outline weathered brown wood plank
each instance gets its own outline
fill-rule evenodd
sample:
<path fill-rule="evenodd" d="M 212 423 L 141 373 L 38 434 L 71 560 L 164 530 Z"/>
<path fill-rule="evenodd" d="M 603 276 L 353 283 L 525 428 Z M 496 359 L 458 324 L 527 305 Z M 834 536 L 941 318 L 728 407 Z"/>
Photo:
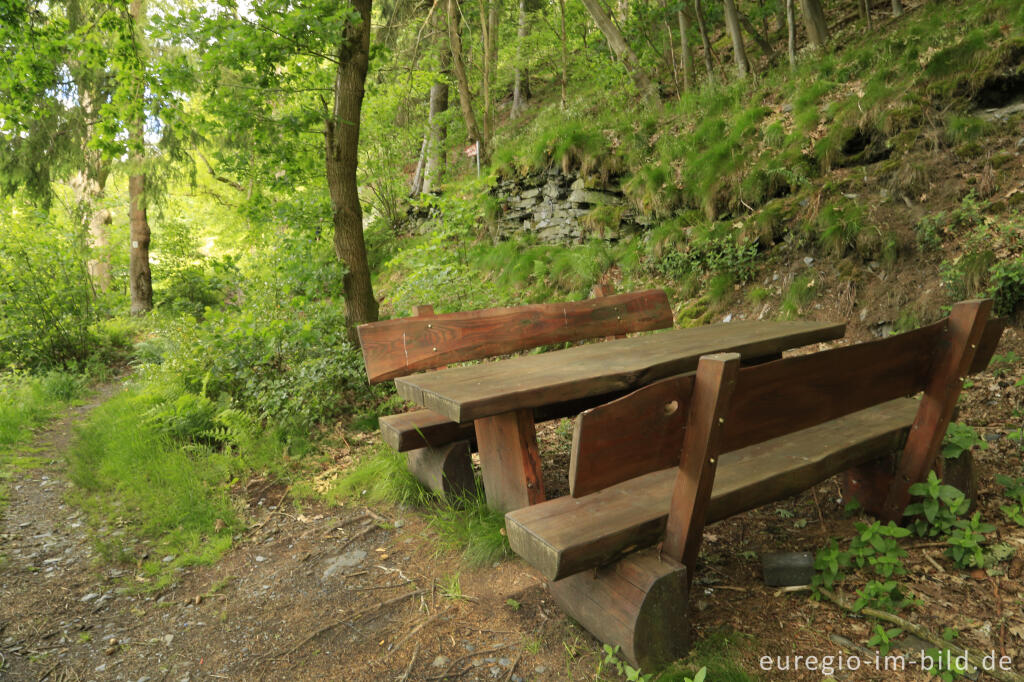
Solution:
<path fill-rule="evenodd" d="M 760 441 L 794 432 L 890 400 L 915 394 L 926 387 L 938 339 L 945 333 L 947 320 L 929 326 L 887 338 L 785 359 L 740 370 L 734 397 L 725 418 L 728 425 L 724 435 L 723 451 L 735 450 Z"/>
<path fill-rule="evenodd" d="M 476 450 L 476 435 L 473 423 L 459 425 L 429 410 L 417 410 L 411 412 L 381 417 L 379 421 L 383 440 L 396 451 L 403 452 L 422 447 L 440 445 L 457 440 L 468 440 L 474 452 Z M 581 399 L 534 408 L 534 422 L 538 423 L 566 417 L 574 417 L 585 410 L 610 402 L 622 397 L 623 391 L 610 394 L 588 397 Z"/>
<path fill-rule="evenodd" d="M 695 567 L 715 478 L 726 427 L 725 418 L 736 385 L 740 359 L 738 354 L 721 353 L 702 357 L 695 375 L 681 458 L 679 462 L 670 503 L 663 550 L 668 556 L 684 565 L 692 578 Z"/>
<path fill-rule="evenodd" d="M 487 502 L 490 507 L 500 511 L 509 511 L 544 501 L 544 493 L 540 462 L 532 411 L 520 410 L 515 412 L 479 419 L 475 423 L 482 475 Z"/>
<path fill-rule="evenodd" d="M 545 345 L 671 327 L 673 318 L 666 294 L 661 290 L 647 290 L 573 302 L 531 305 L 470 311 L 425 317 L 402 318 L 361 325 L 358 331 L 368 378 L 374 383 L 447 364 L 516 352 Z"/>
<path fill-rule="evenodd" d="M 418 448 L 430 446 L 436 447 L 447 443 L 462 440 L 476 441 L 475 430 L 472 423 L 462 425 L 452 422 L 443 416 L 428 410 L 417 410 L 409 412 L 380 417 L 379 422 L 382 438 L 391 448 L 399 452 L 404 452 Z"/>
<path fill-rule="evenodd" d="M 638 388 L 667 377 L 693 371 L 701 355 L 718 352 L 738 352 L 745 358 L 762 357 L 807 344 L 841 338 L 845 331 L 845 324 L 794 321 L 790 322 L 746 321 L 688 329 L 669 330 L 650 335 L 581 346 L 558 351 L 509 359 L 501 362 L 459 367 L 395 379 L 398 393 L 406 399 L 460 423 L 505 412 Z"/>
<path fill-rule="evenodd" d="M 898 399 L 780 438 L 721 455 L 707 511 L 707 524 L 800 492 L 837 473 L 901 448 L 919 405 L 914 399 Z M 511 548 L 548 578 L 553 580 L 608 562 L 633 549 L 658 542 L 662 538 L 678 468 L 674 467 L 637 477 L 582 498 L 562 497 L 506 514 L 506 526 Z"/>
<path fill-rule="evenodd" d="M 953 307 L 939 347 L 938 355 L 926 387 L 908 439 L 890 486 L 882 512 L 883 518 L 898 521 L 910 500 L 909 486 L 922 480 L 935 461 L 950 421 L 965 378 L 969 372 L 976 352 L 984 334 L 987 320 L 993 304 L 991 299 L 960 302 Z"/>
<path fill-rule="evenodd" d="M 678 464 L 693 383 L 693 375 L 682 375 L 661 380 L 617 400 L 585 411 L 577 417 L 571 451 L 569 474 L 570 493 L 574 497 L 581 497 L 627 479 Z"/>

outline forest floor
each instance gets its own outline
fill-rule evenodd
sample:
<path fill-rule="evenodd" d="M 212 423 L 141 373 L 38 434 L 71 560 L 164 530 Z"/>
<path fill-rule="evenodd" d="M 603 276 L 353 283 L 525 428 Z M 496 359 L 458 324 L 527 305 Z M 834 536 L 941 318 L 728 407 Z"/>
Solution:
<path fill-rule="evenodd" d="M 283 485 L 256 479 L 245 490 L 247 530 L 216 565 L 184 568 L 172 588 L 147 591 L 146 578 L 132 566 L 101 561 L 85 514 L 69 504 L 65 457 L 76 423 L 120 387 L 111 383 L 100 387 L 86 404 L 71 408 L 20 450 L 0 528 L 0 679 L 19 680 L 515 680 L 618 679 L 597 642 L 572 622 L 552 602 L 539 575 L 517 559 L 469 570 L 456 553 L 437 551 L 436 536 L 423 512 L 387 506 L 293 507 Z M 817 551 L 830 537 L 851 538 L 855 519 L 844 513 L 835 478 L 795 498 L 709 526 L 691 601 L 694 641 L 707 643 L 692 662 L 696 668 L 716 657 L 754 678 L 816 680 L 826 677 L 819 671 L 763 671 L 761 656 L 851 655 L 852 651 L 829 638 L 835 634 L 862 646 L 875 624 L 801 592 L 780 592 L 761 581 L 759 554 L 769 551 Z M 985 519 L 998 525 L 997 539 L 1016 548 L 1016 554 L 991 572 L 957 570 L 937 542 L 905 540 L 907 576 L 898 579 L 902 587 L 923 602 L 902 615 L 937 634 L 951 627 L 959 633 L 954 643 L 978 654 L 1008 656 L 1017 672 L 1024 667 L 1024 529 L 1004 521 L 995 473 L 1022 476 L 1021 447 L 1006 435 L 1020 427 L 1011 410 L 1024 401 L 1024 389 L 1011 385 L 1021 369 L 1019 358 L 1013 367 L 994 367 L 976 378 L 962 399 L 960 420 L 976 427 L 990 447 L 974 453 L 979 471 L 979 507 Z M 860 671 L 835 670 L 839 680 L 930 679 L 909 661 L 926 645 L 906 639 L 907 671 L 877 670 L 866 657 Z M 566 427 L 555 424 L 541 430 L 548 490 L 558 490 Z M 1024 334 L 1011 327 L 999 351 L 1024 356 Z"/>

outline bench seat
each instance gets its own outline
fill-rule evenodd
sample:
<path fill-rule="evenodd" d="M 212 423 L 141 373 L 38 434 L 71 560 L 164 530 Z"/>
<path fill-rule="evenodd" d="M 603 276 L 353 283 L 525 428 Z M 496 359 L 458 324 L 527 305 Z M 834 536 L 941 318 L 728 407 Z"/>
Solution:
<path fill-rule="evenodd" d="M 475 431 L 472 423 L 460 424 L 451 421 L 446 417 L 430 410 L 415 410 L 409 412 L 380 417 L 379 424 L 383 440 L 393 449 L 398 452 L 405 452 L 415 449 L 430 446 L 439 446 L 462 440 L 467 440 L 475 444 Z"/>
<path fill-rule="evenodd" d="M 707 512 L 707 522 L 712 522 L 801 492 L 833 475 L 900 450 L 920 405 L 917 399 L 900 398 L 800 431 L 721 455 Z M 512 549 L 552 581 L 607 563 L 631 551 L 657 542 L 663 537 L 678 467 L 674 466 L 625 481 L 580 498 L 562 497 L 510 512 L 506 516 L 507 533 Z"/>
<path fill-rule="evenodd" d="M 446 417 L 430 410 L 415 410 L 410 412 L 380 417 L 379 422 L 383 440 L 396 451 L 404 452 L 428 446 L 437 447 L 463 440 L 469 441 L 472 450 L 476 452 L 476 435 L 473 421 L 462 425 L 451 421 Z M 622 397 L 626 391 L 618 391 L 595 396 L 547 405 L 533 410 L 535 423 L 539 423 L 577 415 L 582 411 Z"/>

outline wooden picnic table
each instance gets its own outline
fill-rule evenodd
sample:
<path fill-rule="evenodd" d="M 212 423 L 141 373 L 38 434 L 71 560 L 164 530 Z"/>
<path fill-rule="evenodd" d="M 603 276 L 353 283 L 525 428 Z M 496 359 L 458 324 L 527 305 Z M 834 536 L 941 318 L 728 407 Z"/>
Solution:
<path fill-rule="evenodd" d="M 693 328 L 668 330 L 647 335 L 583 345 L 567 349 L 433 371 L 395 379 L 398 395 L 458 423 L 474 423 L 479 448 L 481 471 L 488 504 L 503 512 L 544 501 L 544 496 L 533 410 L 558 403 L 607 395 L 615 396 L 670 376 L 695 370 L 700 356 L 720 352 L 737 352 L 745 362 L 777 358 L 784 350 L 843 337 L 846 324 L 796 321 L 744 321 Z"/>

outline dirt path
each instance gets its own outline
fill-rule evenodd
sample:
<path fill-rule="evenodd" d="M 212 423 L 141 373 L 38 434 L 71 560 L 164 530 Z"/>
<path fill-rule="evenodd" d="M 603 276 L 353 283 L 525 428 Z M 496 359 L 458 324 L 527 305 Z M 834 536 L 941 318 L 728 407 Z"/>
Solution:
<path fill-rule="evenodd" d="M 217 565 L 185 569 L 175 587 L 160 593 L 147 593 L 133 566 L 99 562 L 82 512 L 66 504 L 65 454 L 77 423 L 119 387 L 104 386 L 88 404 L 71 409 L 22 450 L 41 457 L 39 467 L 14 472 L 0 531 L 0 680 L 193 680 L 204 679 L 333 680 L 432 679 L 462 673 L 461 679 L 552 679 L 567 673 L 564 652 L 540 641 L 568 626 L 548 602 L 539 580 L 518 563 L 466 572 L 454 555 L 434 553 L 423 518 L 404 510 L 354 507 L 279 509 L 281 490 L 251 485 L 247 495 L 249 530 Z M 568 661 L 570 670 L 580 657 Z"/>

